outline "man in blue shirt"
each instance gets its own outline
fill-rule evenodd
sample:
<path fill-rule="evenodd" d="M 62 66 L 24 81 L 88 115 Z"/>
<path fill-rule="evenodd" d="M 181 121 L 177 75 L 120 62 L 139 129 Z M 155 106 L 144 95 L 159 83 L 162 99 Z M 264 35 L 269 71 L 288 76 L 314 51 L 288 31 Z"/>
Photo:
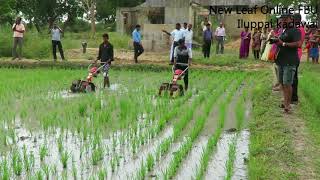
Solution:
<path fill-rule="evenodd" d="M 141 26 L 140 25 L 136 25 L 135 29 L 132 33 L 133 42 L 134 50 L 134 57 L 135 63 L 138 63 L 138 58 L 144 51 L 144 49 L 141 42 L 141 34 L 140 30 Z"/>

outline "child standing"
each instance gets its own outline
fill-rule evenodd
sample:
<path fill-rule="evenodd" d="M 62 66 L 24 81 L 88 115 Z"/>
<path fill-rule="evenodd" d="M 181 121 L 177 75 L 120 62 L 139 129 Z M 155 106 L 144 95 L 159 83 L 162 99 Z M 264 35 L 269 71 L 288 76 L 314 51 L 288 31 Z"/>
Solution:
<path fill-rule="evenodd" d="M 260 55 L 261 43 L 261 35 L 260 31 L 256 28 L 255 30 L 254 28 L 254 33 L 252 37 L 253 41 L 252 44 L 252 52 L 253 50 L 255 60 L 258 60 Z"/>

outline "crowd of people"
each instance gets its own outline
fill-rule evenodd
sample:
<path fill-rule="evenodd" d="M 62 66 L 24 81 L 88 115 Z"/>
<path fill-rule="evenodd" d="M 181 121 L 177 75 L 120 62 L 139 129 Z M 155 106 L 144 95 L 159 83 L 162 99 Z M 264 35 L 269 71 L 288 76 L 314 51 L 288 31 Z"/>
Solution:
<path fill-rule="evenodd" d="M 283 99 L 280 105 L 281 108 L 283 108 L 285 113 L 291 113 L 291 104 L 298 104 L 298 72 L 303 53 L 303 47 L 304 45 L 307 52 L 307 59 L 312 58 L 312 63 L 318 63 L 319 55 L 320 29 L 308 27 L 304 27 L 301 22 L 301 14 L 284 14 L 278 17 L 281 23 L 281 27 L 260 30 L 256 28 L 252 36 L 248 29 L 244 29 L 241 34 L 240 58 L 247 58 L 249 53 L 250 42 L 252 38 L 252 41 L 251 45 L 254 58 L 272 62 L 274 63 L 274 71 L 277 81 L 273 87 L 274 91 L 283 91 Z"/>
<path fill-rule="evenodd" d="M 313 63 L 319 63 L 320 29 L 308 27 L 304 28 L 301 24 L 301 14 L 296 14 L 292 15 L 288 14 L 284 14 L 278 17 L 283 27 L 264 29 L 254 29 L 253 34 L 246 27 L 240 34 L 241 41 L 239 55 L 239 59 L 244 59 L 249 58 L 250 44 L 254 58 L 272 62 L 274 63 L 274 71 L 277 81 L 273 88 L 274 91 L 283 91 L 283 100 L 280 106 L 286 113 L 290 112 L 292 103 L 298 103 L 298 71 L 303 52 L 303 45 L 307 53 L 307 61 L 311 58 Z M 184 70 L 191 65 L 192 55 L 192 49 L 193 37 L 192 24 L 184 22 L 182 27 L 180 23 L 177 23 L 175 29 L 171 32 L 164 30 L 161 31 L 171 37 L 172 43 L 170 54 L 170 65 L 174 65 L 175 69 L 178 68 Z M 222 22 L 213 33 L 212 24 L 206 17 L 201 24 L 203 32 L 203 54 L 205 58 L 209 58 L 212 42 L 216 39 L 216 54 L 224 54 L 224 43 L 226 39 L 226 31 Z M 99 47 L 98 59 L 104 64 L 104 77 L 105 81 L 104 86 L 110 86 L 108 75 L 108 71 L 114 58 L 113 47 L 109 40 L 108 34 L 103 34 L 103 42 Z M 25 28 L 20 17 L 18 17 L 12 28 L 13 34 L 13 51 L 12 49 L 13 60 L 17 59 L 21 59 L 22 55 L 23 38 L 25 33 Z M 49 32 L 52 37 L 52 50 L 54 62 L 57 60 L 56 51 L 58 46 L 62 61 L 65 59 L 61 41 L 61 34 L 64 32 L 54 23 Z M 142 44 L 141 25 L 136 25 L 132 35 L 134 51 L 134 61 L 138 64 L 138 57 L 145 51 Z M 185 89 L 188 89 L 188 69 L 185 78 Z M 294 21 L 293 26 L 287 26 Z"/>
<path fill-rule="evenodd" d="M 282 32 L 282 28 L 276 27 L 278 28 L 272 28 L 254 29 L 253 34 L 246 28 L 242 31 L 240 35 L 241 41 L 239 55 L 239 59 L 245 59 L 249 57 L 250 47 L 251 46 L 254 59 L 275 62 L 275 56 L 277 52 L 277 46 L 274 44 L 270 44 L 270 39 L 279 37 Z M 313 28 L 309 27 L 303 27 L 302 25 L 298 27 L 303 35 L 303 40 L 304 48 L 307 52 L 307 61 L 312 60 L 312 63 L 319 63 L 319 57 L 320 29 Z M 296 23 L 297 22 L 301 21 L 301 14 L 293 14 L 292 17 Z M 303 49 L 299 47 L 299 56 L 302 56 Z"/>

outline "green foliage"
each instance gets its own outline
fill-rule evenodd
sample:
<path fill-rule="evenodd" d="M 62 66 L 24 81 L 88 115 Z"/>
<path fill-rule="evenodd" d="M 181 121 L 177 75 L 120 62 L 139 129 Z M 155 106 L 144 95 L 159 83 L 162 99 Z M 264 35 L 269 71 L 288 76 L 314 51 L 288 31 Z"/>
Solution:
<path fill-rule="evenodd" d="M 8 23 L 9 20 L 12 19 L 12 15 L 15 3 L 15 1 L 13 0 L 0 0 L 0 24 L 3 23 Z M 10 21 L 9 23 L 11 23 Z"/>

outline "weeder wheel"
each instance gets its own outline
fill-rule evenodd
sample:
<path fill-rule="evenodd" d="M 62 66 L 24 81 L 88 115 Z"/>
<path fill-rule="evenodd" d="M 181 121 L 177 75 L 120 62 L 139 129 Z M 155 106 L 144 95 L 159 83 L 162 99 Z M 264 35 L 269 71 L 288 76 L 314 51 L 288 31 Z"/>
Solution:
<path fill-rule="evenodd" d="M 169 83 L 164 83 L 160 86 L 159 90 L 159 94 L 158 92 L 159 96 L 161 96 L 163 91 L 168 91 L 169 87 Z"/>
<path fill-rule="evenodd" d="M 178 89 L 177 85 L 172 85 L 170 89 L 170 96 L 172 97 L 174 93 L 174 91 L 175 93 Z"/>

